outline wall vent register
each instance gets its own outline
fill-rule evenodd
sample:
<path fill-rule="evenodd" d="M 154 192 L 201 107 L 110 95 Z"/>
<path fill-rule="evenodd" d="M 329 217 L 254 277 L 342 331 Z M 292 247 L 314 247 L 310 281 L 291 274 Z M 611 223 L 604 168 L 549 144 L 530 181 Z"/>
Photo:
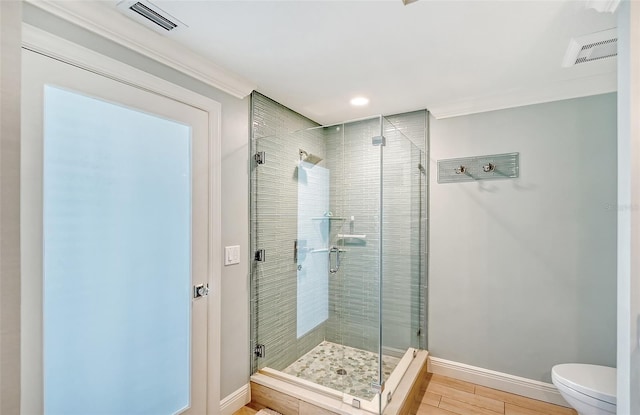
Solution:
<path fill-rule="evenodd" d="M 146 0 L 137 1 L 127 0 L 117 3 L 117 9 L 128 17 L 152 29 L 157 32 L 164 34 L 188 27 L 188 26 L 156 5 Z"/>
<path fill-rule="evenodd" d="M 612 58 L 617 56 L 617 29 L 611 29 L 573 38 L 571 39 L 562 64 L 563 67 L 570 67 L 581 64 L 600 60 L 608 58 Z"/>

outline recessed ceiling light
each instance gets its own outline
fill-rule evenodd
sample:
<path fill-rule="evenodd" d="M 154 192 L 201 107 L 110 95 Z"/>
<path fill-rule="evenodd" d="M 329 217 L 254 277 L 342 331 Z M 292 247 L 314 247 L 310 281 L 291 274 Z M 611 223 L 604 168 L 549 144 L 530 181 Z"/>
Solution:
<path fill-rule="evenodd" d="M 369 99 L 365 97 L 356 97 L 352 99 L 351 99 L 350 103 L 354 106 L 364 106 L 368 104 L 369 103 Z"/>

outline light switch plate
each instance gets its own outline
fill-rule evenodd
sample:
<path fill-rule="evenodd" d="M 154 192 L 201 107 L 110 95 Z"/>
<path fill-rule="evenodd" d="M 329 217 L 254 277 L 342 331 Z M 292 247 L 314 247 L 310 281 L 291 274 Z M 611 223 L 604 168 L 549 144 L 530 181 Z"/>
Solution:
<path fill-rule="evenodd" d="M 225 252 L 224 263 L 225 267 L 227 265 L 239 264 L 240 260 L 240 248 L 239 244 L 234 246 L 229 246 L 225 247 Z"/>

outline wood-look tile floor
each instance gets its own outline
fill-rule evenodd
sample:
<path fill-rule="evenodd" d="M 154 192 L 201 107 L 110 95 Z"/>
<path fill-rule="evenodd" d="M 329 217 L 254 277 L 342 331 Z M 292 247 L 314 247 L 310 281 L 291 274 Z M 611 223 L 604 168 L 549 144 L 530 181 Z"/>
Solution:
<path fill-rule="evenodd" d="M 247 406 L 244 407 L 234 413 L 233 415 L 252 415 L 257 413 L 257 411 Z"/>
<path fill-rule="evenodd" d="M 495 415 L 499 414 L 508 415 L 578 415 L 573 409 L 555 405 L 513 394 L 438 375 L 430 374 L 430 379 L 424 396 L 421 402 L 417 415 Z"/>
<path fill-rule="evenodd" d="M 548 415 L 578 415 L 573 409 L 555 405 L 513 394 L 438 375 L 429 374 L 429 382 L 416 415 Z M 233 415 L 254 415 L 257 411 L 248 407 L 243 407 Z"/>

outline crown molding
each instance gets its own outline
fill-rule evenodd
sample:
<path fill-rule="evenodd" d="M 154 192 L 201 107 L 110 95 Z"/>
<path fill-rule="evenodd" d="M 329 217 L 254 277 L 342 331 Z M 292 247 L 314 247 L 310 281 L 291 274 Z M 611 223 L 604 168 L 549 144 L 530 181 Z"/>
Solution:
<path fill-rule="evenodd" d="M 24 0 L 32 5 L 134 51 L 240 99 L 244 98 L 255 89 L 255 84 L 218 65 L 210 60 L 186 48 L 182 45 L 166 36 L 161 35 L 140 25 L 123 15 L 115 9 L 97 1 L 68 1 Z"/>
<path fill-rule="evenodd" d="M 617 91 L 617 76 L 615 72 L 607 72 L 591 76 L 574 79 L 565 80 L 549 84 L 531 85 L 524 88 L 516 88 L 501 94 L 486 95 L 466 98 L 462 101 L 432 105 L 427 108 L 436 119 L 441 119 L 524 106 L 556 101 L 609 93 Z"/>

